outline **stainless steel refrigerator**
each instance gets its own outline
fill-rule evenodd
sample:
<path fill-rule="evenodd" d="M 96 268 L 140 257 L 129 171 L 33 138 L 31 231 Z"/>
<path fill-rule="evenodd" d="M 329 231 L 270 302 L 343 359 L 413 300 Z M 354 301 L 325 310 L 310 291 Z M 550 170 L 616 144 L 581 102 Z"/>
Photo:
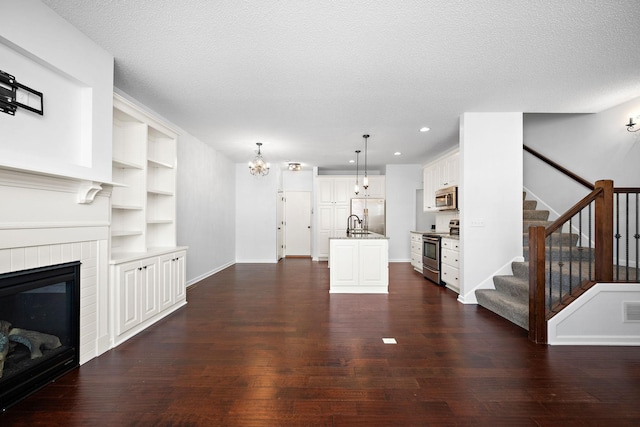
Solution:
<path fill-rule="evenodd" d="M 385 199 L 381 198 L 352 198 L 350 213 L 358 216 L 361 220 L 368 222 L 368 230 L 382 235 L 386 235 L 385 210 Z"/>

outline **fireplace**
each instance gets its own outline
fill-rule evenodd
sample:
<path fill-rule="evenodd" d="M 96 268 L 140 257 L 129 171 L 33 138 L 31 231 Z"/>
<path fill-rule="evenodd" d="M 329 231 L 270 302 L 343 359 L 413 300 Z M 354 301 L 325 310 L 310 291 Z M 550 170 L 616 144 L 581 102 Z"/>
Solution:
<path fill-rule="evenodd" d="M 72 262 L 2 274 L 0 274 L 0 410 L 4 411 L 8 407 L 52 381 L 79 366 L 80 308 L 80 261 Z"/>

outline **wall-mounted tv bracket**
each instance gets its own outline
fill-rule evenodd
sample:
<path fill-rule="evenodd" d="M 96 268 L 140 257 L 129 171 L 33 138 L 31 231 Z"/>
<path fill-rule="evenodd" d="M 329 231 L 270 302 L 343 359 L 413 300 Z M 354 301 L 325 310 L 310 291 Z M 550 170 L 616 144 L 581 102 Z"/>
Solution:
<path fill-rule="evenodd" d="M 38 114 L 43 115 L 43 94 L 17 82 L 14 76 L 0 70 L 0 112 L 11 115 L 15 115 L 17 107 L 23 108 Z M 33 106 L 38 104 L 39 100 L 39 109 Z"/>

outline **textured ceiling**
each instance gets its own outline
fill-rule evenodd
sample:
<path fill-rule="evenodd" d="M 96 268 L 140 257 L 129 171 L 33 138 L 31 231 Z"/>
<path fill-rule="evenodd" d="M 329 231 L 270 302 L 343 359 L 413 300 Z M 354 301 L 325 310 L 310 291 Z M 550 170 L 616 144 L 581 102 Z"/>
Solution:
<path fill-rule="evenodd" d="M 273 165 L 294 161 L 313 166 L 347 169 L 356 149 L 363 149 L 362 134 L 369 133 L 369 164 L 421 163 L 458 143 L 458 117 L 464 112 L 500 111 L 545 112 L 596 112 L 640 96 L 640 24 L 638 0 L 408 0 L 386 1 L 358 0 L 343 1 L 139 0 L 42 0 L 46 4 L 115 56 L 115 85 L 236 162 L 246 162 L 252 157 L 256 142 L 263 142 L 262 152 Z M 418 133 L 421 126 L 430 126 L 431 132 Z"/>

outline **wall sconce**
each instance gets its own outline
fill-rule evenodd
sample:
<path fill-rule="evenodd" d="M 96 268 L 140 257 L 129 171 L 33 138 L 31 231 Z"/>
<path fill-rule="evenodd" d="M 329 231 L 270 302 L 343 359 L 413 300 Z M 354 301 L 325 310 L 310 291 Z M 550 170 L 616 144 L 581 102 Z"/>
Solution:
<path fill-rule="evenodd" d="M 629 123 L 625 125 L 627 127 L 627 131 L 630 132 L 636 132 L 640 130 L 640 128 L 634 129 L 634 128 L 636 125 L 637 124 L 633 122 L 633 118 L 631 116 L 629 119 Z"/>
<path fill-rule="evenodd" d="M 289 171 L 295 171 L 293 172 L 301 171 L 301 164 L 299 163 L 289 163 L 288 166 Z"/>

